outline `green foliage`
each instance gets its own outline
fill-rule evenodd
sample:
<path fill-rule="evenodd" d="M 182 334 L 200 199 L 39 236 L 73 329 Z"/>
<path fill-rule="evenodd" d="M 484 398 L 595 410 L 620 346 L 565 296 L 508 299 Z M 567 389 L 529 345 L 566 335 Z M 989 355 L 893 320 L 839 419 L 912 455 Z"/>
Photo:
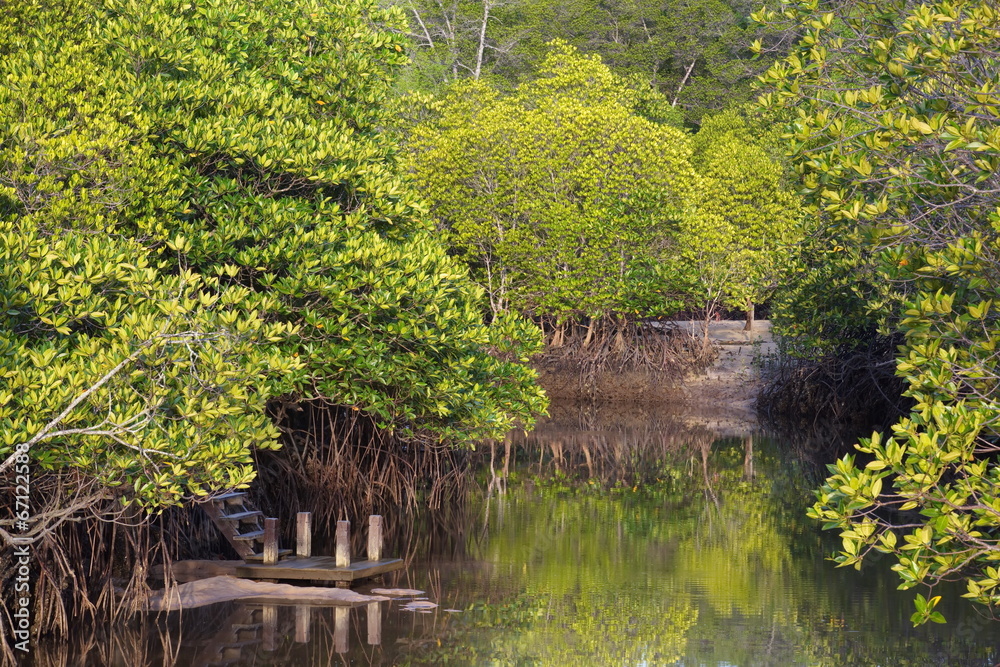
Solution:
<path fill-rule="evenodd" d="M 510 0 L 481 0 L 444 3 L 427 0 L 395 0 L 391 3 L 404 9 L 409 20 L 413 62 L 407 77 L 407 90 L 436 91 L 443 83 L 465 78 L 486 79 L 507 91 L 531 78 L 547 55 L 551 40 L 562 40 L 586 53 L 600 56 L 616 74 L 634 79 L 665 96 L 672 111 L 686 122 L 698 124 L 702 116 L 751 99 L 750 81 L 766 69 L 772 58 L 754 59 L 749 45 L 757 39 L 779 49 L 785 35 L 769 33 L 746 19 L 754 5 L 744 0 L 652 0 L 597 2 L 593 0 L 546 1 Z"/>
<path fill-rule="evenodd" d="M 217 281 L 204 280 L 187 272 L 165 277 L 146 262 L 144 249 L 136 243 L 108 238 L 95 245 L 92 231 L 43 232 L 26 221 L 0 223 L 0 379 L 0 422 L 3 431 L 0 453 L 5 459 L 19 443 L 31 443 L 31 458 L 47 470 L 75 468 L 111 487 L 122 487 L 126 496 L 148 506 L 171 504 L 215 488 L 245 487 L 253 477 L 251 448 L 275 446 L 277 433 L 264 413 L 262 391 L 270 374 L 294 371 L 297 363 L 260 344 L 289 335 L 289 325 L 267 324 L 239 308 L 249 295 L 245 290 L 219 291 Z"/>
<path fill-rule="evenodd" d="M 483 325 L 480 292 L 436 240 L 421 203 L 399 178 L 386 104 L 393 74 L 405 61 L 399 12 L 379 9 L 374 1 L 229 3 L 218 1 L 68 0 L 21 7 L 0 22 L 0 52 L 4 53 L 0 140 L 0 231 L 4 236 L 0 282 L 0 365 L 4 456 L 18 443 L 32 442 L 34 458 L 53 468 L 74 467 L 111 485 L 128 484 L 145 505 L 169 504 L 206 489 L 244 485 L 252 478 L 249 450 L 275 444 L 276 430 L 262 417 L 265 399 L 322 398 L 366 411 L 399 434 L 467 444 L 530 423 L 545 401 L 524 361 L 538 343 L 538 329 L 514 316 Z"/>
<path fill-rule="evenodd" d="M 973 237 L 926 255 L 917 270 L 917 293 L 908 303 L 900 325 L 907 336 L 896 369 L 909 385 L 906 394 L 916 402 L 911 414 L 894 425 L 890 437 L 877 434 L 857 447 L 872 458 L 862 469 L 850 456 L 831 468 L 832 475 L 819 492 L 811 516 L 841 530 L 844 548 L 835 560 L 842 565 L 858 564 L 871 549 L 898 555 L 898 563 L 893 568 L 902 579 L 901 590 L 952 578 L 958 572 L 967 577 L 967 597 L 992 606 L 1000 601 L 993 569 L 1000 555 L 994 506 L 1000 490 L 998 468 L 987 458 L 996 450 L 998 406 L 995 363 L 1000 324 L 992 305 L 1000 294 L 1000 285 L 983 280 L 983 255 L 997 252 L 997 246 L 987 253 L 981 240 Z M 913 622 L 944 621 L 930 602 L 918 606 Z M 910 520 L 883 512 L 892 507 Z"/>
<path fill-rule="evenodd" d="M 885 332 L 901 331 L 906 337 L 897 362 L 897 374 L 905 379 L 916 408 L 886 436 L 877 434 L 858 447 L 873 459 L 862 467 L 849 456 L 834 466 L 810 515 L 842 531 L 843 547 L 836 561 L 857 566 L 872 549 L 895 554 L 903 589 L 957 577 L 967 578 L 970 598 L 996 605 L 993 578 L 1000 527 L 994 509 L 1000 490 L 995 463 L 998 403 L 996 342 L 1000 335 L 992 304 L 1000 288 L 997 192 L 1000 149 L 1000 15 L 994 3 L 969 0 L 960 2 L 890 2 L 873 9 L 869 3 L 845 2 L 828 12 L 806 5 L 786 6 L 785 17 L 798 23 L 804 37 L 793 54 L 770 70 L 765 80 L 773 87 L 761 100 L 770 105 L 798 105 L 798 117 L 788 136 L 797 157 L 796 165 L 814 213 L 831 221 L 824 238 L 835 247 L 815 249 L 814 260 L 834 259 L 827 273 L 839 277 L 850 296 L 826 302 L 827 291 L 810 304 L 815 311 L 833 310 L 839 320 L 829 330 L 843 329 L 852 312 L 860 323 L 879 323 Z M 919 597 L 914 623 L 943 620 L 935 609 L 937 596 Z M 763 12 L 758 19 L 777 20 L 777 15 Z M 804 310 L 809 300 L 800 299 L 796 308 Z"/>
<path fill-rule="evenodd" d="M 873 665 L 990 664 L 989 623 L 967 608 L 960 627 L 906 629 L 905 605 L 885 583 L 888 567 L 866 567 L 862 573 L 831 571 L 822 557 L 834 540 L 816 530 L 800 511 L 810 494 L 806 472 L 787 452 L 791 444 L 762 438 L 716 440 L 663 421 L 648 430 L 623 430 L 599 419 L 588 433 L 562 427 L 535 431 L 521 461 L 531 461 L 531 484 L 511 483 L 505 495 L 490 497 L 482 526 L 483 501 L 469 513 L 482 531 L 466 541 L 470 560 L 483 566 L 442 569 L 441 604 L 463 609 L 463 613 L 437 617 L 434 624 L 413 624 L 402 664 L 588 665 L 593 664 Z M 581 451 L 588 448 L 596 463 L 603 448 L 609 459 L 629 465 L 620 454 L 646 450 L 658 465 L 646 485 L 609 488 L 589 474 Z M 963 612 L 942 598 L 933 611 Z"/>
<path fill-rule="evenodd" d="M 686 283 L 684 291 L 709 314 L 719 305 L 741 308 L 764 301 L 777 284 L 788 264 L 789 248 L 799 235 L 799 205 L 797 199 L 784 183 L 784 168 L 771 154 L 774 138 L 752 117 L 730 111 L 707 119 L 693 139 L 694 149 L 693 163 L 701 176 L 699 205 L 684 219 L 678 239 L 683 268 L 679 273 Z"/>
<path fill-rule="evenodd" d="M 772 329 L 779 337 L 783 349 L 792 356 L 813 359 L 865 350 L 881 326 L 886 332 L 885 324 L 893 312 L 887 308 L 869 308 L 869 304 L 883 304 L 894 293 L 879 274 L 874 257 L 874 249 L 862 241 L 859 231 L 817 219 L 812 211 L 802 219 L 799 243 L 790 255 L 788 269 L 773 298 L 771 313 Z"/>
<path fill-rule="evenodd" d="M 673 228 L 691 199 L 695 183 L 687 137 L 679 130 L 644 119 L 634 111 L 641 99 L 593 56 L 582 56 L 569 46 L 556 44 L 535 80 L 521 85 L 513 96 L 505 96 L 481 82 L 462 83 L 435 106 L 433 116 L 412 130 L 409 164 L 415 182 L 431 203 L 431 212 L 451 235 L 453 245 L 488 291 L 495 314 L 511 308 L 527 314 L 551 316 L 561 321 L 627 311 L 655 290 L 651 278 L 665 255 Z"/>
<path fill-rule="evenodd" d="M 271 376 L 296 370 L 298 363 L 267 346 L 295 332 L 294 325 L 264 321 L 259 312 L 274 300 L 237 288 L 222 290 L 218 280 L 182 270 L 166 273 L 139 239 L 130 238 L 136 220 L 156 218 L 171 206 L 177 193 L 175 175 L 142 135 L 150 127 L 127 112 L 135 99 L 114 87 L 123 77 L 100 69 L 93 34 L 72 38 L 74 23 L 60 12 L 80 10 L 77 2 L 43 10 L 24 22 L 3 30 L 6 84 L 0 90 L 0 108 L 5 119 L 0 165 L 0 418 L 3 432 L 0 455 L 7 460 L 17 445 L 30 448 L 30 458 L 49 470 L 74 469 L 124 493 L 125 497 L 147 506 L 172 504 L 214 488 L 245 486 L 253 477 L 251 448 L 275 446 L 277 433 L 262 411 Z M 95 94 L 111 80 L 106 96 Z"/>
<path fill-rule="evenodd" d="M 744 306 L 767 297 L 786 263 L 788 243 L 795 239 L 798 207 L 785 185 L 782 166 L 773 156 L 775 140 L 755 114 L 732 112 L 708 120 L 694 139 L 677 129 L 651 121 L 638 111 L 649 108 L 650 92 L 640 92 L 616 76 L 594 56 L 583 56 L 567 44 L 556 42 L 535 79 L 522 84 L 509 96 L 481 82 L 459 82 L 444 99 L 427 101 L 409 138 L 409 166 L 417 185 L 431 203 L 431 212 L 449 234 L 456 253 L 468 262 L 487 291 L 495 314 L 511 309 L 560 323 L 603 319 L 620 315 L 661 316 L 683 307 Z"/>

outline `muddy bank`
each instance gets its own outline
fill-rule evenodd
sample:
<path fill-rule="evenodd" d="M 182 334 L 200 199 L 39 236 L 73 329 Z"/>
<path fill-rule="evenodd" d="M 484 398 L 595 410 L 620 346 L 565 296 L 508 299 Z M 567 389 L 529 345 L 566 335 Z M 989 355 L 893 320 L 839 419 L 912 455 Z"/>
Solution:
<path fill-rule="evenodd" d="M 709 337 L 717 352 L 714 362 L 703 371 L 686 373 L 643 370 L 616 371 L 612 369 L 588 373 L 580 368 L 551 362 L 536 365 L 542 385 L 553 400 L 563 402 L 595 401 L 616 403 L 676 405 L 689 413 L 702 414 L 705 420 L 726 423 L 755 419 L 754 401 L 760 386 L 760 362 L 776 352 L 769 320 L 757 320 L 752 331 L 746 333 L 742 319 L 709 323 Z M 676 323 L 698 340 L 703 335 L 701 321 Z"/>
<path fill-rule="evenodd" d="M 587 373 L 577 365 L 565 363 L 536 365 L 540 383 L 552 400 L 575 402 L 587 401 L 608 402 L 671 402 L 680 395 L 681 380 L 676 375 L 646 370 L 638 371 L 600 371 Z"/>

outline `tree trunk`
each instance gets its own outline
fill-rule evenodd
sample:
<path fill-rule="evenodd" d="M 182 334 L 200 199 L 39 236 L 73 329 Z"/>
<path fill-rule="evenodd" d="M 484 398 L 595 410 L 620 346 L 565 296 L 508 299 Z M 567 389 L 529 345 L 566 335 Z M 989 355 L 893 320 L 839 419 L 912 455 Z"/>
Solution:
<path fill-rule="evenodd" d="M 490 11 L 492 4 L 492 0 L 483 0 L 483 12 L 482 23 L 480 27 L 479 41 L 475 68 L 472 76 L 476 80 L 480 79 L 483 60 L 485 47 L 487 27 L 489 19 Z"/>
<path fill-rule="evenodd" d="M 557 323 L 552 339 L 551 344 L 552 349 L 559 348 L 563 346 L 564 342 L 564 325 L 561 323 Z"/>
<path fill-rule="evenodd" d="M 755 319 L 755 305 L 753 301 L 749 298 L 747 299 L 746 318 L 746 323 L 744 329 L 746 331 L 752 331 Z"/>
<path fill-rule="evenodd" d="M 618 325 L 613 345 L 613 349 L 615 353 L 620 354 L 624 351 L 626 346 L 625 341 L 625 336 L 624 325 Z"/>
<path fill-rule="evenodd" d="M 410 8 L 416 20 L 421 28 L 426 39 L 428 47 L 433 48 L 435 45 L 434 41 L 421 17 L 419 12 L 412 2 L 410 2 Z"/>
<path fill-rule="evenodd" d="M 597 320 L 592 318 L 590 321 L 585 338 L 583 342 L 582 347 L 584 349 L 588 348 L 589 345 L 592 340 L 596 325 Z"/>
<path fill-rule="evenodd" d="M 706 349 L 710 347 L 710 323 L 715 313 L 715 307 L 714 303 L 708 303 L 705 308 L 705 317 L 703 325 L 703 347 Z"/>
<path fill-rule="evenodd" d="M 676 92 L 671 106 L 675 108 L 678 101 L 679 96 L 685 85 L 697 61 L 697 59 L 691 63 L 686 72 Z"/>

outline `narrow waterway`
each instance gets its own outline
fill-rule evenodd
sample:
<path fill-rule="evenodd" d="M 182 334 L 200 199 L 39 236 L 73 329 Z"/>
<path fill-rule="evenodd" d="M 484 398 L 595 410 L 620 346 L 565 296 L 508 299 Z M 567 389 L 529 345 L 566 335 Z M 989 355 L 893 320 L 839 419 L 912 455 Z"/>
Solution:
<path fill-rule="evenodd" d="M 815 442 L 795 441 L 726 422 L 711 423 L 695 417 L 617 408 L 609 412 L 565 412 L 508 449 L 498 446 L 464 505 L 419 518 L 419 524 L 438 537 L 421 540 L 406 572 L 384 584 L 426 591 L 414 606 L 412 598 L 348 609 L 229 603 L 162 617 L 130 632 L 62 651 L 88 650 L 91 658 L 62 664 L 289 665 L 780 665 L 993 665 L 1000 661 L 1000 624 L 985 620 L 957 588 L 941 591 L 947 624 L 913 628 L 909 621 L 915 591 L 900 592 L 888 558 L 868 564 L 860 571 L 836 569 L 826 558 L 837 546 L 836 535 L 822 534 L 803 514 L 818 472 L 802 453 L 815 449 Z"/>

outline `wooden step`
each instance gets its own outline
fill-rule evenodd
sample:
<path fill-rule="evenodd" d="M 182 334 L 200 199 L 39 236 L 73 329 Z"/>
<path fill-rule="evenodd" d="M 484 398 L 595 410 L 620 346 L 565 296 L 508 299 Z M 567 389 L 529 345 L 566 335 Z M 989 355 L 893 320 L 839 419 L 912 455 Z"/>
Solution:
<path fill-rule="evenodd" d="M 233 535 L 239 532 L 240 528 L 250 528 L 250 525 L 240 523 L 239 519 L 227 519 L 227 517 L 238 516 L 245 513 L 256 511 L 244 492 L 231 492 L 222 494 L 200 504 L 202 508 L 238 554 L 242 558 L 255 552 L 251 538 L 238 539 Z"/>
<path fill-rule="evenodd" d="M 261 628 L 262 624 L 258 622 L 253 623 L 234 623 L 230 624 L 230 628 L 235 631 L 252 630 L 256 630 Z"/>
<path fill-rule="evenodd" d="M 243 646 L 248 645 L 259 645 L 259 640 L 255 642 L 241 643 L 241 645 L 232 645 L 224 647 L 220 652 L 222 659 L 230 662 L 239 660 L 242 658 Z"/>
<path fill-rule="evenodd" d="M 220 502 L 231 503 L 237 500 L 242 500 L 247 496 L 247 492 L 229 492 L 212 498 L 211 502 Z"/>
<path fill-rule="evenodd" d="M 260 516 L 263 516 L 263 512 L 255 510 L 250 510 L 231 514 L 221 515 L 217 519 L 232 521 L 240 521 Z"/>
<path fill-rule="evenodd" d="M 255 540 L 262 539 L 265 533 L 266 532 L 262 529 L 253 531 L 243 534 L 238 534 L 231 537 L 232 540 L 241 541 L 251 541 Z"/>
<path fill-rule="evenodd" d="M 256 508 L 246 492 L 240 491 L 233 491 L 221 494 L 201 503 L 203 509 L 241 558 L 245 559 L 256 556 L 259 562 L 263 562 L 260 545 L 264 540 L 266 533 L 265 528 L 272 519 L 264 519 L 264 513 Z M 289 554 L 291 550 L 283 550 L 282 555 Z M 273 519 L 276 524 L 278 519 Z"/>
<path fill-rule="evenodd" d="M 256 633 L 262 627 L 262 623 L 254 623 L 250 624 L 232 624 L 230 627 L 234 636 L 238 636 L 241 633 L 245 632 Z"/>
<path fill-rule="evenodd" d="M 218 651 L 221 652 L 225 650 L 236 649 L 238 650 L 247 647 L 252 647 L 260 644 L 260 639 L 251 639 L 249 640 L 242 640 L 227 642 L 225 644 L 218 647 Z"/>
<path fill-rule="evenodd" d="M 263 554 L 255 554 L 257 553 L 244 557 L 244 561 L 249 562 L 263 562 Z M 284 549 L 278 549 L 278 556 L 279 560 L 289 557 L 293 554 L 293 550 L 286 548 Z"/>

